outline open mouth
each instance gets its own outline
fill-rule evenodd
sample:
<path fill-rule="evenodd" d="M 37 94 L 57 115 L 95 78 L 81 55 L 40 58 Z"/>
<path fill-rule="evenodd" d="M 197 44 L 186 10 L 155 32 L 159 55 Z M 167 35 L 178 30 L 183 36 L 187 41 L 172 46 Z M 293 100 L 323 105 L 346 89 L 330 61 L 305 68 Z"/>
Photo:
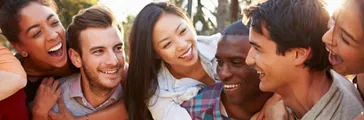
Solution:
<path fill-rule="evenodd" d="M 53 57 L 59 57 L 63 55 L 63 51 L 62 47 L 63 49 L 63 45 L 64 44 L 60 43 L 59 44 L 53 47 L 48 50 L 48 54 L 52 56 Z"/>
<path fill-rule="evenodd" d="M 329 53 L 329 59 L 330 63 L 334 66 L 342 63 L 345 61 L 341 58 L 343 57 L 341 57 L 338 55 L 337 55 L 329 50 L 327 47 L 326 49 Z"/>
<path fill-rule="evenodd" d="M 266 74 L 260 71 L 257 71 L 257 75 L 258 74 L 260 79 L 262 79 L 265 75 Z"/>
<path fill-rule="evenodd" d="M 242 84 L 231 84 L 229 85 L 224 85 L 224 90 L 228 92 L 231 91 L 235 90 Z"/>
<path fill-rule="evenodd" d="M 179 57 L 177 58 L 188 60 L 192 58 L 193 57 L 192 48 L 191 46 L 186 52 Z"/>

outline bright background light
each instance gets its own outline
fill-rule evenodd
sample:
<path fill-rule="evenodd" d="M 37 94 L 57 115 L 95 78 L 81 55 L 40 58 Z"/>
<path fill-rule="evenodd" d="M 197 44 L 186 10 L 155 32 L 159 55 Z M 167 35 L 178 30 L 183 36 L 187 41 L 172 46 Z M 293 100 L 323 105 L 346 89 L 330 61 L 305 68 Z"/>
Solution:
<path fill-rule="evenodd" d="M 146 5 L 151 2 L 153 1 L 151 0 L 100 0 L 99 3 L 100 4 L 104 5 L 110 8 L 114 13 L 118 22 L 122 22 L 122 21 L 126 22 L 126 19 L 128 15 L 132 15 L 136 16 L 139 11 Z"/>
<path fill-rule="evenodd" d="M 327 5 L 326 8 L 330 14 L 330 17 L 334 12 L 335 10 L 340 8 L 342 6 L 343 0 L 326 0 Z"/>

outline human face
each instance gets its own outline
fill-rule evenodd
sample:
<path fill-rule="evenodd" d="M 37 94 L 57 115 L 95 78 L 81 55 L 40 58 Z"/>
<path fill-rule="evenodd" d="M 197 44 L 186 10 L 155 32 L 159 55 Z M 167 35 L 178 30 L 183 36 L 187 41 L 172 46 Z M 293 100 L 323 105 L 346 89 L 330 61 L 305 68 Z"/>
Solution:
<path fill-rule="evenodd" d="M 162 60 L 166 62 L 167 64 L 173 68 L 189 67 L 195 65 L 198 61 L 198 54 L 196 46 L 196 34 L 192 28 L 185 19 L 176 15 L 167 13 L 163 13 L 158 20 L 155 25 L 153 29 L 153 45 L 156 52 Z"/>
<path fill-rule="evenodd" d="M 349 74 L 355 74 L 364 72 L 364 48 L 363 31 L 362 24 L 360 16 L 360 12 L 358 4 L 353 0 L 349 0 L 344 4 L 343 8 L 351 8 L 349 9 L 340 9 L 335 13 L 333 18 L 331 18 L 328 24 L 329 29 L 323 37 L 323 41 L 326 45 L 326 47 L 330 53 L 329 58 L 330 62 L 332 65 L 335 71 L 344 75 Z"/>
<path fill-rule="evenodd" d="M 248 99 L 252 99 L 253 96 L 258 96 L 256 95 L 262 92 L 259 89 L 259 83 L 260 81 L 257 74 L 256 70 L 246 65 L 245 60 L 247 56 L 250 46 L 248 39 L 248 36 L 236 35 L 228 35 L 223 37 L 223 39 L 219 42 L 216 56 L 217 62 L 218 60 L 217 72 L 221 80 L 224 85 L 224 92 L 228 98 L 227 100 L 231 103 L 240 104 Z"/>
<path fill-rule="evenodd" d="M 31 3 L 20 11 L 20 20 L 19 24 L 20 28 L 20 32 L 19 36 L 20 42 L 18 43 L 13 43 L 18 52 L 24 52 L 29 53 L 27 57 L 41 69 L 51 69 L 60 68 L 65 66 L 67 62 L 66 42 L 65 35 L 65 31 L 56 13 L 52 9 L 48 7 L 35 2 L 31 2 Z"/>
<path fill-rule="evenodd" d="M 263 35 L 257 32 L 251 27 L 250 30 L 249 41 L 252 46 L 249 51 L 246 61 L 247 64 L 253 66 L 258 72 L 260 80 L 261 80 L 259 86 L 260 90 L 267 92 L 275 92 L 279 89 L 287 85 L 290 77 L 290 71 L 294 70 L 292 61 L 292 57 L 288 57 L 292 54 L 290 51 L 285 52 L 285 56 L 277 54 L 277 44 L 273 40 L 269 39 L 269 32 L 263 27 L 262 29 Z"/>
<path fill-rule="evenodd" d="M 124 65 L 124 59 L 125 53 L 124 55 L 122 36 L 116 27 L 110 27 L 106 28 L 87 28 L 86 30 L 82 31 L 80 35 L 82 56 L 82 65 L 81 72 L 89 79 L 90 85 L 98 88 L 111 89 L 115 88 L 116 86 L 120 84 L 122 78 Z"/>

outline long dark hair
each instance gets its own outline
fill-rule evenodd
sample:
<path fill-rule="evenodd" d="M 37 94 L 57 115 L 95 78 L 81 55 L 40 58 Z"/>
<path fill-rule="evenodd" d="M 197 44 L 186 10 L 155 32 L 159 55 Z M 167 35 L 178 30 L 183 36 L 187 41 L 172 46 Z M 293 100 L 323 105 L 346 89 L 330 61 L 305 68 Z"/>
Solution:
<path fill-rule="evenodd" d="M 154 95 L 158 86 L 157 74 L 161 66 L 162 60 L 157 58 L 157 54 L 153 46 L 152 38 L 154 25 L 163 13 L 167 13 L 174 14 L 181 17 L 186 20 L 189 21 L 187 17 L 183 11 L 179 8 L 172 4 L 164 2 L 157 3 L 151 3 L 145 6 L 137 16 L 133 24 L 129 38 L 129 44 L 130 48 L 129 57 L 130 59 L 128 72 L 127 77 L 125 96 L 126 109 L 128 110 L 129 120 L 142 120 L 151 119 L 151 116 L 148 110 L 149 99 Z"/>
<path fill-rule="evenodd" d="M 32 2 L 35 2 L 45 6 L 49 7 L 55 11 L 56 13 L 57 11 L 57 6 L 53 0 L 0 0 L 0 27 L 2 31 L 2 34 L 11 42 L 17 42 L 21 41 L 19 39 L 20 28 L 19 24 L 20 18 L 19 14 L 21 10 L 27 6 Z"/>

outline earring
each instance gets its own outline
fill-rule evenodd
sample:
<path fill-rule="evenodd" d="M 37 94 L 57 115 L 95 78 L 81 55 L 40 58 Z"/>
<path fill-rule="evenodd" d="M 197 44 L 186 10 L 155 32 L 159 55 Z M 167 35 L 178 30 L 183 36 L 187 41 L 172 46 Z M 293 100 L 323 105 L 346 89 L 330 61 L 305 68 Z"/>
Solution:
<path fill-rule="evenodd" d="M 23 52 L 20 54 L 24 57 L 27 57 L 29 55 L 25 52 Z"/>

